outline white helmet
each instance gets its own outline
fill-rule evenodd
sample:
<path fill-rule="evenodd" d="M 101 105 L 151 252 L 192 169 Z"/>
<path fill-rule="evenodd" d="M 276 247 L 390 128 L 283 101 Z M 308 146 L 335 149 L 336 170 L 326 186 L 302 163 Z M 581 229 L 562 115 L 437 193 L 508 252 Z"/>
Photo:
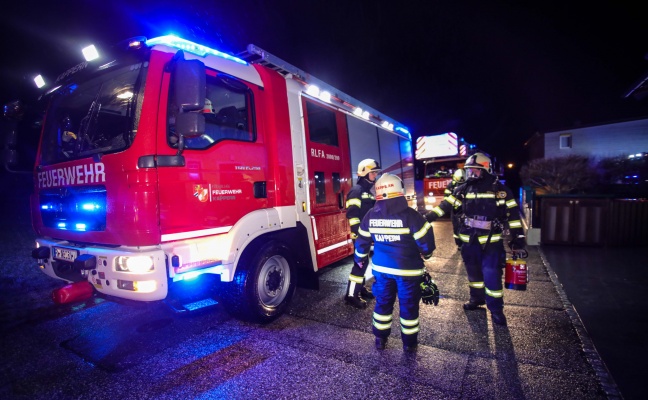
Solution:
<path fill-rule="evenodd" d="M 491 161 L 490 157 L 489 157 L 482 153 L 475 153 L 467 159 L 466 163 L 464 164 L 464 168 L 478 168 L 486 170 L 487 173 L 492 173 Z"/>
<path fill-rule="evenodd" d="M 391 198 L 401 197 L 405 195 L 404 190 L 404 185 L 402 181 L 398 176 L 386 173 L 378 179 L 375 185 L 376 199 L 379 200 L 393 199 Z"/>
<path fill-rule="evenodd" d="M 201 111 L 202 113 L 211 114 L 215 114 L 215 112 L 213 108 L 212 109 L 212 104 L 210 100 L 206 98 L 204 102 L 204 106 L 202 110 Z"/>
<path fill-rule="evenodd" d="M 363 159 L 359 164 L 357 173 L 358 177 L 364 177 L 370 172 L 380 172 L 380 166 L 378 162 L 372 159 Z"/>
<path fill-rule="evenodd" d="M 455 182 L 462 183 L 465 181 L 465 171 L 462 169 L 458 169 L 454 172 L 453 177 L 453 179 Z"/>

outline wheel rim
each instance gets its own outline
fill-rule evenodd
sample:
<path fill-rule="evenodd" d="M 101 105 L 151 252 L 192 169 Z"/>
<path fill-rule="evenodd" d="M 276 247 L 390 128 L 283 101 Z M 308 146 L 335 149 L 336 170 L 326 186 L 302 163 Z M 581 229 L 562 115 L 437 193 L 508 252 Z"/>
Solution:
<path fill-rule="evenodd" d="M 289 265 L 286 259 L 280 255 L 275 255 L 267 260 L 262 267 L 260 273 L 257 288 L 260 300 L 265 306 L 275 307 L 282 303 L 288 292 L 291 277 Z"/>

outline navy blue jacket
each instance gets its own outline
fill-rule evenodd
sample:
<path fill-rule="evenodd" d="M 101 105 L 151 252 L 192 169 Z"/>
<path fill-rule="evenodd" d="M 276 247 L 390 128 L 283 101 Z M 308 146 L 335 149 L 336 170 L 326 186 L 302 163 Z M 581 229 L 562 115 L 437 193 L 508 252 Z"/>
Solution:
<path fill-rule="evenodd" d="M 436 247 L 432 227 L 421 214 L 408 206 L 407 201 L 403 196 L 395 198 L 377 201 L 373 208 L 367 213 L 360 224 L 359 235 L 355 245 L 355 261 L 359 263 L 367 259 L 373 241 L 374 251 L 372 259 L 373 270 L 400 276 L 421 276 L 424 272 L 424 262 L 421 256 L 426 259 L 430 258 Z"/>

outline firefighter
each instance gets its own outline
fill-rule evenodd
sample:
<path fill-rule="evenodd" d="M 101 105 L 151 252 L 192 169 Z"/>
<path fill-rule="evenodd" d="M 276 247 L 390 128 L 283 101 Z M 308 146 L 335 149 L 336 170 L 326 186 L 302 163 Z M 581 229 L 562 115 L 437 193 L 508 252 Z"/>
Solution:
<path fill-rule="evenodd" d="M 503 311 L 502 265 L 504 265 L 505 251 L 503 243 L 505 231 L 508 229 L 512 237 L 511 246 L 522 250 L 526 245 L 522 229 L 518 205 L 510 190 L 493 176 L 490 158 L 482 153 L 476 153 L 468 158 L 464 166 L 466 173 L 466 183 L 457 188 L 426 216 L 430 223 L 454 209 L 460 219 L 459 238 L 463 243 L 461 251 L 469 282 L 470 300 L 462 306 L 466 310 L 476 310 L 482 305 L 486 304 L 494 324 L 506 325 L 507 321 Z"/>
<path fill-rule="evenodd" d="M 401 335 L 404 351 L 411 352 L 417 349 L 419 326 L 419 304 L 421 300 L 423 277 L 425 273 L 424 259 L 429 259 L 435 249 L 435 242 L 432 227 L 421 214 L 409 207 L 404 195 L 404 185 L 399 177 L 391 174 L 383 174 L 376 184 L 376 205 L 367 213 L 360 225 L 358 238 L 355 243 L 355 251 L 354 258 L 355 264 L 363 268 L 367 265 L 371 244 L 374 243 L 373 262 L 373 273 L 376 279 L 373 287 L 376 300 L 373 316 L 372 329 L 375 336 L 375 347 L 380 350 L 384 349 L 391 331 L 394 304 L 397 296 L 399 301 Z"/>
<path fill-rule="evenodd" d="M 461 168 L 456 170 L 453 174 L 452 180 L 445 189 L 444 194 L 446 196 L 451 195 L 455 188 L 464 183 L 465 183 L 465 171 Z M 463 242 L 459 239 L 458 232 L 460 226 L 460 222 L 455 212 L 452 212 L 451 216 L 453 227 L 453 236 L 458 249 L 462 249 L 461 248 Z"/>
<path fill-rule="evenodd" d="M 349 222 L 351 233 L 351 237 L 354 243 L 358 236 L 358 229 L 363 218 L 368 211 L 374 206 L 375 198 L 371 191 L 373 187 L 377 177 L 380 172 L 380 166 L 378 162 L 372 159 L 364 159 L 358 165 L 356 185 L 352 187 L 347 196 L 346 207 L 346 216 Z M 347 287 L 345 295 L 345 302 L 350 305 L 357 308 L 362 309 L 367 308 L 367 300 L 373 299 L 374 295 L 364 286 L 366 269 L 360 269 L 355 263 L 350 273 Z"/>

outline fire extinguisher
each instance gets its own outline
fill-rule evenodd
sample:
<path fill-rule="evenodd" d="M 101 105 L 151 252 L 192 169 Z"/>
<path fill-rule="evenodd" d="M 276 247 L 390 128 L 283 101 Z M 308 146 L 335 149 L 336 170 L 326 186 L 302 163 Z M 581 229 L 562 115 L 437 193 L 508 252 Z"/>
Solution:
<path fill-rule="evenodd" d="M 527 258 L 529 253 L 525 250 L 515 250 L 510 253 L 511 255 L 506 257 L 505 274 L 505 288 L 516 290 L 526 290 L 528 281 L 528 267 L 526 261 L 522 258 Z"/>
<path fill-rule="evenodd" d="M 85 300 L 89 298 L 93 295 L 93 288 L 91 284 L 87 281 L 82 281 L 70 284 L 69 284 L 61 288 L 57 289 L 52 292 L 52 298 L 55 303 L 60 304 L 65 304 Z"/>

